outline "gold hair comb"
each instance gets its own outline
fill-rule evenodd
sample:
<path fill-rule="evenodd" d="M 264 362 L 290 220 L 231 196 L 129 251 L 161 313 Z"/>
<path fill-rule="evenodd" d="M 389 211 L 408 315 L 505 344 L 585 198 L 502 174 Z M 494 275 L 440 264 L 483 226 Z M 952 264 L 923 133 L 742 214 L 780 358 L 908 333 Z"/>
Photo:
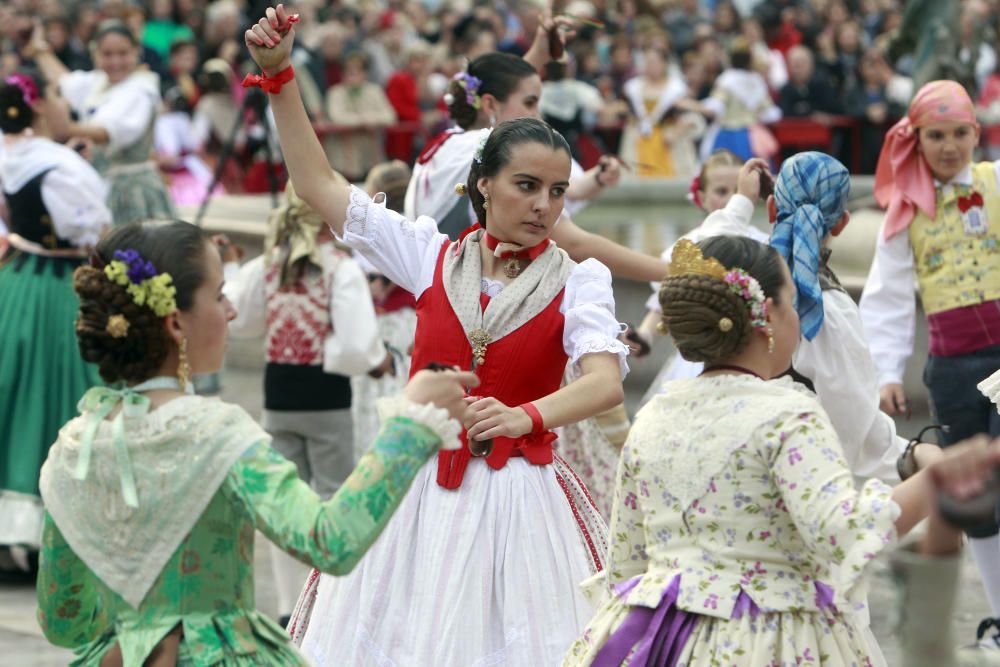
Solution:
<path fill-rule="evenodd" d="M 689 274 L 697 274 L 722 279 L 726 276 L 727 270 L 716 258 L 705 259 L 699 247 L 688 239 L 680 239 L 674 247 L 668 271 L 668 276 L 679 276 Z"/>

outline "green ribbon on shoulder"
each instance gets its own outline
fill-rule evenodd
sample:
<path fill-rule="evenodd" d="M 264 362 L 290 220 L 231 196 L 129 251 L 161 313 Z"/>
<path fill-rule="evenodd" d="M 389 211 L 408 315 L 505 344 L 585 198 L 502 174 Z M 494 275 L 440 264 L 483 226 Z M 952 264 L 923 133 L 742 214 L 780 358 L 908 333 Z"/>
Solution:
<path fill-rule="evenodd" d="M 87 477 L 95 437 L 101 424 L 120 402 L 123 407 L 111 422 L 111 438 L 115 453 L 116 465 L 121 482 L 122 494 L 125 504 L 132 508 L 138 507 L 137 490 L 125 439 L 125 418 L 133 419 L 142 417 L 149 412 L 150 401 L 147 397 L 129 388 L 118 389 L 106 387 L 93 387 L 85 393 L 78 404 L 78 409 L 87 419 L 81 439 L 81 446 L 73 478 L 82 481 Z"/>

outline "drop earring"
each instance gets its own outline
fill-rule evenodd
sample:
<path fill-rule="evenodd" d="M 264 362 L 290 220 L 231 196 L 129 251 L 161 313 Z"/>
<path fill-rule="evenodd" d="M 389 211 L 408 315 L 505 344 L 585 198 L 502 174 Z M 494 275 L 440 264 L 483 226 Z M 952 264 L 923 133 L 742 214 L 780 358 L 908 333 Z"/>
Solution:
<path fill-rule="evenodd" d="M 489 119 L 491 128 L 495 127 L 497 122 L 496 120 L 496 116 L 495 115 L 491 113 Z"/>
<path fill-rule="evenodd" d="M 179 385 L 181 392 L 185 391 L 190 377 L 191 371 L 187 356 L 187 339 L 183 337 L 179 347 L 179 357 L 177 375 Z"/>
<path fill-rule="evenodd" d="M 775 347 L 775 343 L 774 339 L 773 330 L 770 326 L 767 327 L 768 345 L 768 353 L 773 354 Z"/>
<path fill-rule="evenodd" d="M 487 193 L 483 193 L 483 200 L 484 198 L 483 206 L 484 210 L 489 208 L 489 196 Z"/>

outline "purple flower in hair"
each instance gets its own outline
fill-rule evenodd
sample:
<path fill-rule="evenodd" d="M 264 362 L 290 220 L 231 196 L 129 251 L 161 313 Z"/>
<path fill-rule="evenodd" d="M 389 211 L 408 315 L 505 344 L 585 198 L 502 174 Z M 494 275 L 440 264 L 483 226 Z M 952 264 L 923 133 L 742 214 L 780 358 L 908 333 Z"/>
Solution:
<path fill-rule="evenodd" d="M 13 74 L 5 78 L 5 83 L 19 88 L 26 104 L 30 106 L 39 98 L 39 93 L 36 85 L 33 79 L 23 74 Z"/>
<path fill-rule="evenodd" d="M 479 109 L 480 103 L 480 99 L 478 92 L 482 84 L 481 79 L 465 72 L 459 72 L 453 78 L 466 90 L 466 102 L 475 109 Z"/>
<path fill-rule="evenodd" d="M 128 249 L 123 251 L 119 250 L 114 253 L 113 258 L 124 262 L 128 267 L 126 273 L 131 283 L 138 285 L 145 280 L 156 276 L 157 272 L 154 266 L 151 262 L 143 260 L 140 254 L 134 249 Z"/>

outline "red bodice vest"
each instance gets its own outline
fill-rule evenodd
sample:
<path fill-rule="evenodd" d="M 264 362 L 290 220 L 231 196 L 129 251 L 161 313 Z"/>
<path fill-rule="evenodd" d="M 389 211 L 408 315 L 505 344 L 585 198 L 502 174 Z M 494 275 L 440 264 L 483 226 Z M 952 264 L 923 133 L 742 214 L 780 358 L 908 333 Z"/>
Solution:
<path fill-rule="evenodd" d="M 475 390 L 476 395 L 496 398 L 508 406 L 515 406 L 541 398 L 559 389 L 568 358 L 562 345 L 564 318 L 560 310 L 564 289 L 535 317 L 515 331 L 488 345 L 484 364 L 474 369 L 481 383 Z M 432 285 L 417 300 L 417 323 L 411 373 L 423 369 L 432 361 L 469 370 L 472 365 L 472 350 L 464 330 L 449 301 L 442 278 L 443 261 L 451 242 L 444 242 L 438 257 Z M 518 438 L 496 437 L 494 441 L 492 453 L 484 459 L 494 469 L 500 470 L 511 456 L 523 456 L 532 464 L 543 465 L 552 463 L 552 444 L 556 439 L 553 433 L 547 432 L 539 436 L 524 435 Z M 463 447 L 458 450 L 442 450 L 438 456 L 438 484 L 452 490 L 460 486 L 466 468 L 472 457 L 463 432 Z M 481 304 L 484 310 L 490 298 L 481 294 Z"/>

